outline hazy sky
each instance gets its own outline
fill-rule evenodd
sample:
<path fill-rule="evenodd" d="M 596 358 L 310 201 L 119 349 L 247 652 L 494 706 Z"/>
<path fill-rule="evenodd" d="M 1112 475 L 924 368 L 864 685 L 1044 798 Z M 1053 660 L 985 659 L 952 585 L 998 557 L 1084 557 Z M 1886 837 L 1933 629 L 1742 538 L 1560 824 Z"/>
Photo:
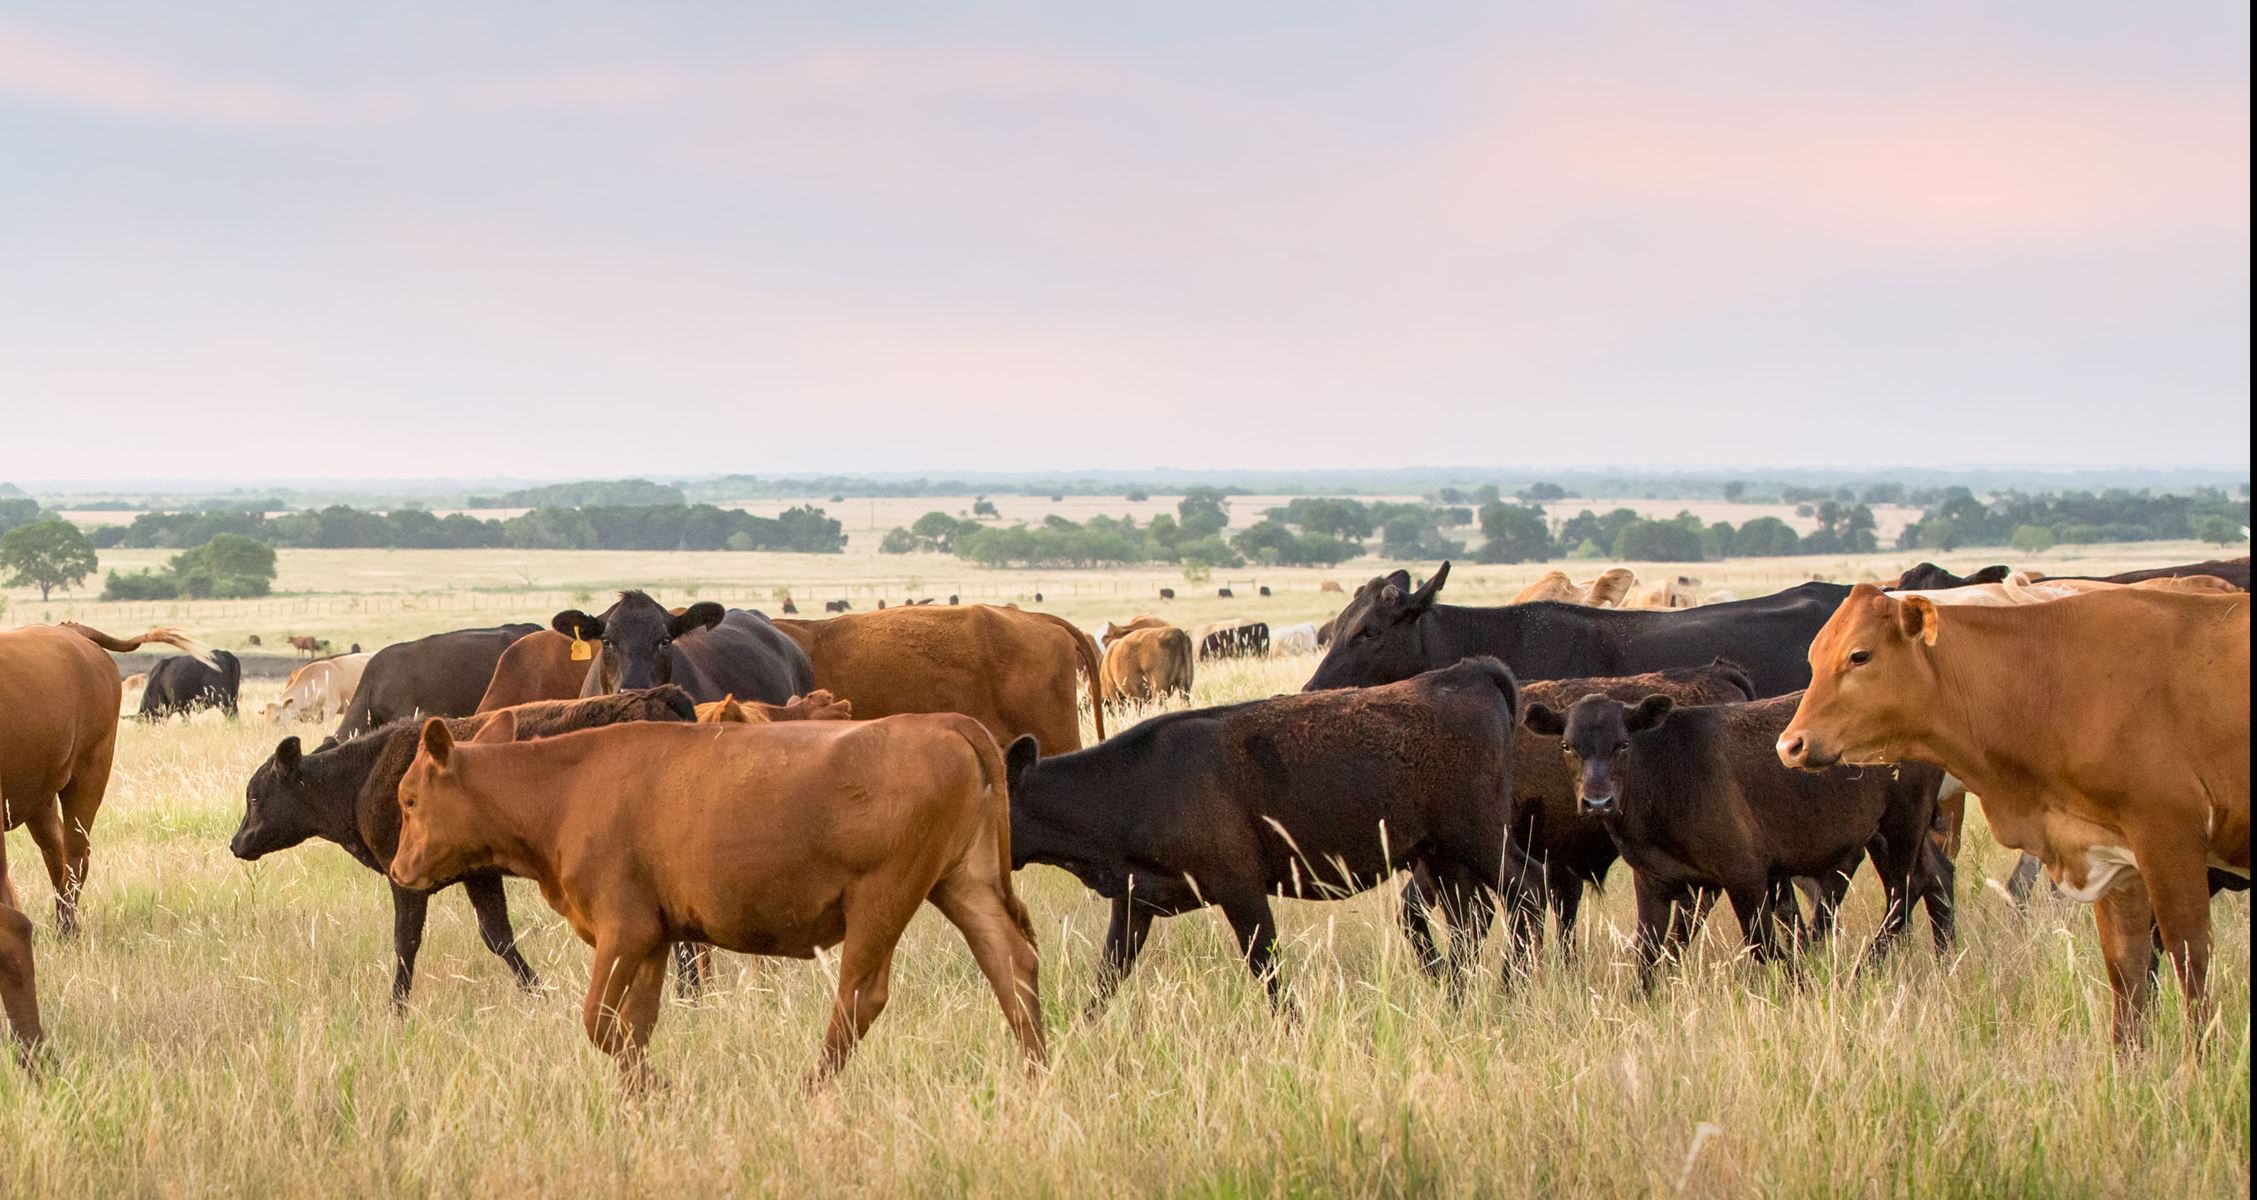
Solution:
<path fill-rule="evenodd" d="M 545 476 L 866 470 L 1467 464 L 2247 463 L 2250 431 L 2249 20 L 2243 3 L 1172 5 L 593 5 L 484 3 L 0 5 L 0 477 Z"/>

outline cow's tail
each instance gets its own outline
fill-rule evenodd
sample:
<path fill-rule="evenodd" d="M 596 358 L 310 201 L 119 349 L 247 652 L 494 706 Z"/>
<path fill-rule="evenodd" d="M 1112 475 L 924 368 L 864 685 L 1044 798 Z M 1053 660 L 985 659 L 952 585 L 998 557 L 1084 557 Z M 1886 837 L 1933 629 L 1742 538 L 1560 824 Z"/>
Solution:
<path fill-rule="evenodd" d="M 1008 916 L 1032 946 L 1036 942 L 1036 932 L 1029 911 L 1015 893 L 1012 849 L 1008 776 L 1003 751 L 984 726 L 970 718 L 959 716 L 956 731 L 971 748 L 979 768 L 983 796 L 990 798 L 979 818 L 987 824 L 997 860 L 998 885 Z"/>
<path fill-rule="evenodd" d="M 1030 613 L 1051 622 L 1066 631 L 1074 643 L 1081 671 L 1087 678 L 1092 709 L 1093 728 L 1098 742 L 1106 738 L 1103 716 L 1104 706 L 1101 678 L 1101 660 L 1095 641 L 1087 631 L 1060 617 L 1047 613 Z"/>
<path fill-rule="evenodd" d="M 160 643 L 175 647 L 207 666 L 217 668 L 218 664 L 211 648 L 177 629 L 169 627 L 156 627 L 130 639 L 118 639 L 85 625 L 74 622 L 62 622 L 61 627 L 70 630 L 108 651 L 123 653 L 134 651 L 149 643 Z"/>
<path fill-rule="evenodd" d="M 1518 683 L 1505 663 L 1491 655 L 1464 660 L 1483 673 L 1504 697 L 1510 724 L 1517 725 L 1521 713 L 1522 701 Z"/>

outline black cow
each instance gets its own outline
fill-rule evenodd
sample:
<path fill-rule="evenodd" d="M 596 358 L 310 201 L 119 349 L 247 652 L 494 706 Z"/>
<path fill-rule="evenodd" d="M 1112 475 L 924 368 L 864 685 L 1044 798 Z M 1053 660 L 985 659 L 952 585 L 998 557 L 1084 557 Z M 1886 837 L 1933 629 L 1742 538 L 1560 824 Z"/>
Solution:
<path fill-rule="evenodd" d="M 1197 660 L 1202 661 L 1246 657 L 1267 657 L 1270 648 L 1271 632 L 1268 623 L 1260 621 L 1242 620 L 1205 627 L 1196 650 Z"/>
<path fill-rule="evenodd" d="M 230 718 L 237 717 L 241 670 L 239 659 L 227 650 L 213 650 L 211 665 L 185 654 L 160 659 L 149 671 L 137 718 L 157 722 L 176 714 L 186 715 L 202 708 L 218 708 Z"/>
<path fill-rule="evenodd" d="M 2129 571 L 2109 576 L 2071 576 L 2062 578 L 2089 579 L 2122 584 L 2136 583 L 2159 578 L 2172 578 L 2197 575 L 2209 575 L 2223 579 L 2245 592 L 2250 590 L 2250 558 L 2244 557 L 2231 560 L 2216 560 L 2176 566 Z"/>
<path fill-rule="evenodd" d="M 1230 599 L 1234 598 L 1234 593 L 1232 589 L 1228 587 L 1222 587 L 1217 589 L 1217 598 Z"/>
<path fill-rule="evenodd" d="M 1891 587 L 1896 590 L 1941 590 L 1976 585 L 2003 582 L 2011 571 L 2006 565 L 2000 564 L 1984 567 L 1967 576 L 1959 576 L 1934 563 L 1923 561 L 1903 573 Z"/>
<path fill-rule="evenodd" d="M 420 718 L 390 723 L 367 736 L 340 743 L 331 741 L 307 755 L 297 737 L 284 738 L 246 786 L 246 812 L 230 846 L 236 856 L 248 862 L 316 837 L 338 844 L 363 865 L 384 875 L 397 846 L 401 820 L 396 792 L 420 744 Z M 523 988 L 538 984 L 533 970 L 516 949 L 500 873 L 483 871 L 423 892 L 392 885 L 396 960 L 391 996 L 396 1006 L 408 998 L 432 893 L 458 882 L 474 907 L 484 945 L 506 962 Z M 592 700 L 537 702 L 513 708 L 519 738 L 545 736 L 632 720 L 695 721 L 695 707 L 681 689 L 667 687 Z M 456 738 L 472 738 L 492 714 L 448 721 Z"/>
<path fill-rule="evenodd" d="M 1164 587 L 1158 590 L 1160 599 L 1171 600 L 1177 597 L 1174 588 Z"/>
<path fill-rule="evenodd" d="M 557 613 L 552 623 L 556 632 L 603 644 L 591 663 L 582 695 L 595 695 L 671 683 L 682 688 L 697 703 L 709 703 L 734 695 L 738 700 L 780 704 L 814 689 L 812 665 L 804 650 L 760 613 L 748 610 L 726 610 L 715 602 L 699 602 L 675 616 L 641 590 L 628 590 L 599 618 L 574 609 Z"/>
<path fill-rule="evenodd" d="M 1867 955 L 1870 963 L 1885 955 L 1905 922 L 1944 776 L 1940 768 L 1912 763 L 1886 769 L 1838 767 L 1822 772 L 1798 772 L 1780 764 L 1774 747 L 1800 702 L 1799 694 L 1748 703 L 1679 708 L 1664 694 L 1631 705 L 1595 694 L 1576 701 L 1565 712 L 1531 703 L 1525 723 L 1540 735 L 1559 737 L 1583 812 L 1601 821 L 1635 874 L 1641 982 L 1650 987 L 1658 960 L 1676 951 L 1692 928 L 1695 889 L 1718 888 L 1729 898 L 1750 947 L 1765 960 L 1791 954 L 1796 937 L 1781 938 L 1781 920 L 1800 924 L 1792 883 L 1797 876 L 1827 880 L 1819 919 L 1830 927 L 1831 913 L 1861 857 L 1870 853 L 1888 898 L 1888 909 Z M 1949 945 L 1949 926 L 1937 926 L 1938 950 Z"/>
<path fill-rule="evenodd" d="M 1372 685 L 1402 679 L 1476 654 L 1500 657 L 1523 679 L 1548 679 L 1617 676 L 1701 665 L 1723 656 L 1743 666 L 1761 696 L 1777 695 L 1807 686 L 1810 676 L 1806 647 L 1850 591 L 1845 585 L 1809 582 L 1767 597 L 1679 610 L 1603 609 L 1568 603 L 1540 602 L 1499 607 L 1461 607 L 1435 603 L 1451 566 L 1446 561 L 1427 585 L 1413 590 L 1404 571 L 1365 583 L 1338 617 L 1333 642 L 1304 690 Z"/>
<path fill-rule="evenodd" d="M 1438 879 L 1441 902 L 1459 931 L 1485 926 L 1509 853 L 1506 832 L 1518 687 L 1502 663 L 1478 658 L 1387 687 L 1282 697 L 1156 716 L 1092 748 L 1040 760 L 1033 737 L 1019 737 L 1007 751 L 1014 868 L 1037 862 L 1064 867 L 1114 903 L 1097 998 L 1103 999 L 1134 964 L 1154 918 L 1220 905 L 1253 971 L 1280 997 L 1271 957 L 1276 928 L 1269 895 L 1332 900 L 1373 887 L 1406 865 L 1422 865 Z M 1469 962 L 1471 938 L 1453 938 L 1451 962 Z"/>
<path fill-rule="evenodd" d="M 847 600 L 841 599 L 839 600 L 825 601 L 824 609 L 825 613 L 842 613 L 850 611 L 851 607 Z"/>
<path fill-rule="evenodd" d="M 457 630 L 386 646 L 371 658 L 337 729 L 338 738 L 348 739 L 391 722 L 419 716 L 467 716 L 475 711 L 485 692 L 501 654 L 517 640 L 538 630 L 537 624 L 515 623 L 494 627 Z"/>
<path fill-rule="evenodd" d="M 1258 596 L 1266 598 L 1271 597 L 1272 593 L 1270 586 L 1263 585 L 1258 588 Z"/>

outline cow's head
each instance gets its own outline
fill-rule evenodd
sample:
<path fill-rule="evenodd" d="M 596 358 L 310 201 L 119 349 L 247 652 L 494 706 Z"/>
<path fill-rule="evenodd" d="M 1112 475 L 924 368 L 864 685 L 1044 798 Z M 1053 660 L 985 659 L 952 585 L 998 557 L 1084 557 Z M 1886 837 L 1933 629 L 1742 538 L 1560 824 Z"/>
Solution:
<path fill-rule="evenodd" d="M 300 738 L 293 736 L 282 739 L 269 760 L 257 769 L 246 787 L 246 810 L 229 847 L 238 858 L 251 862 L 266 854 L 292 847 L 320 834 L 318 799 L 314 796 L 315 782 L 307 776 Z"/>
<path fill-rule="evenodd" d="M 639 589 L 622 592 L 617 602 L 598 617 L 576 610 L 564 610 L 551 619 L 554 631 L 600 647 L 594 654 L 582 695 L 589 696 L 654 687 L 671 681 L 672 657 L 668 650 L 676 639 L 721 623 L 726 609 L 714 602 L 699 602 L 675 615 Z"/>
<path fill-rule="evenodd" d="M 445 719 L 435 717 L 424 721 L 416 754 L 398 788 L 401 822 L 398 844 L 387 873 L 401 887 L 424 891 L 493 865 L 495 851 L 484 819 L 488 804 L 470 790 L 479 765 L 491 771 L 494 764 L 476 764 L 455 741 Z M 510 742 L 516 737 L 515 714 L 502 708 L 486 720 L 471 744 Z"/>
<path fill-rule="evenodd" d="M 1808 654 L 1813 677 L 1776 749 L 1786 766 L 1816 770 L 1842 762 L 1879 763 L 1923 757 L 1913 752 L 1936 698 L 1933 649 L 1939 637 L 1940 609 L 1924 596 L 1893 597 L 1868 584 L 1859 584 L 1812 641 Z"/>
<path fill-rule="evenodd" d="M 1586 816 L 1605 818 L 1620 813 L 1627 776 L 1627 762 L 1633 735 L 1662 726 L 1675 706 L 1668 695 L 1648 696 L 1633 707 L 1599 694 L 1580 698 L 1563 713 L 1539 702 L 1528 706 L 1523 723 L 1540 735 L 1560 738 L 1562 752 L 1574 777 L 1579 811 Z"/>
<path fill-rule="evenodd" d="M 1423 626 L 1450 572 L 1450 562 L 1444 561 L 1425 585 L 1414 590 L 1406 570 L 1367 581 L 1335 620 L 1331 644 L 1303 691 L 1359 686 L 1373 686 L 1407 679 L 1432 667 Z"/>

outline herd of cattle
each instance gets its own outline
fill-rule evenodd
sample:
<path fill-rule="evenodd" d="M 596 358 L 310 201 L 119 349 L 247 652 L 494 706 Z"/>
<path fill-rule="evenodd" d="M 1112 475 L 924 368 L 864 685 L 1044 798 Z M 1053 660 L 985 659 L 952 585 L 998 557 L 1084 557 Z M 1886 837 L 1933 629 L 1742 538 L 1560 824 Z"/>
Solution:
<path fill-rule="evenodd" d="M 340 717 L 318 747 L 285 736 L 249 781 L 233 852 L 248 861 L 318 837 L 388 878 L 394 903 L 394 1003 L 407 1000 L 431 894 L 461 884 L 486 944 L 527 987 L 501 879 L 527 877 L 596 954 L 583 1014 L 587 1035 L 639 1083 L 671 954 L 683 989 L 704 986 L 712 949 L 803 958 L 839 946 L 840 978 L 817 1075 L 837 1070 L 886 1003 L 895 942 L 928 900 L 962 933 L 1031 1065 L 1045 1061 L 1034 929 L 1012 875 L 1032 862 L 1062 867 L 1112 903 L 1097 999 L 1121 984 L 1159 917 L 1219 906 L 1252 972 L 1283 1005 L 1272 898 L 1339 899 L 1405 875 L 1398 916 L 1423 968 L 1455 987 L 1501 913 L 1509 977 L 1532 971 L 1549 925 L 1567 953 L 1581 900 L 1621 858 L 1634 874 L 1639 979 L 1646 985 L 1724 898 L 1755 958 L 1787 960 L 1829 932 L 1852 877 L 1870 863 L 1888 902 L 1867 960 L 1884 956 L 1921 905 L 1939 949 L 1951 945 L 1959 821 L 1971 789 L 2000 842 L 2035 856 L 2065 895 L 2095 903 L 2120 1042 L 2137 1038 L 2161 950 L 2174 962 L 2197 1032 L 2205 1025 L 2211 894 L 2249 884 L 2249 566 L 2246 558 L 2098 579 L 2044 579 L 1996 569 L 1964 579 L 1927 564 L 1884 586 L 1810 582 L 1764 597 L 1683 608 L 1692 580 L 1663 584 L 1646 607 L 1621 607 L 1626 581 L 1545 579 L 1542 592 L 1496 608 L 1441 604 L 1450 564 L 1417 583 L 1402 571 L 1367 581 L 1323 627 L 1229 621 L 1187 632 L 1151 615 L 1091 631 L 1017 607 L 912 605 L 806 621 L 700 603 L 673 610 L 634 590 L 601 613 L 446 633 L 305 665 L 265 713 L 275 723 Z M 7 827 L 27 826 L 54 882 L 59 931 L 72 935 L 118 729 L 122 686 L 108 651 L 175 645 L 144 684 L 143 716 L 236 703 L 239 664 L 172 629 L 124 640 L 68 623 L 0 632 L 0 774 Z M 1196 663 L 1274 650 L 1324 652 L 1301 694 L 1159 714 L 1106 738 L 1108 708 L 1189 695 Z M 29 922 L 17 906 L 0 846 L 0 998 L 24 1052 L 41 1038 Z M 1079 687 L 1087 685 L 1097 745 L 1082 748 Z"/>

